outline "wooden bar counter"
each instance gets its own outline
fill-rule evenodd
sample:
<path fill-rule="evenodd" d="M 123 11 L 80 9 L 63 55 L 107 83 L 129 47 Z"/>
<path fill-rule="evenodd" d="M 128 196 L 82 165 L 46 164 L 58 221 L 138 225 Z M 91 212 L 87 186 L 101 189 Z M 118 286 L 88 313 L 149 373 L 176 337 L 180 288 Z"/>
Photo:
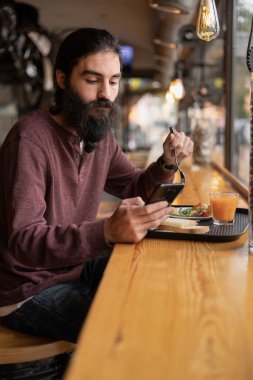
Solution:
<path fill-rule="evenodd" d="M 248 254 L 248 238 L 246 233 L 237 240 L 230 242 L 202 242 L 198 241 L 145 239 L 137 244 L 116 245 L 90 312 L 82 330 L 75 354 L 66 374 L 65 380 L 198 380 L 202 379 L 229 380 L 253 380 L 253 257 Z M 199 168 L 186 163 L 183 168 L 187 179 L 187 184 L 183 193 L 177 200 L 177 204 L 209 203 L 209 190 L 235 190 L 235 185 L 226 180 L 224 175 L 211 165 Z M 242 190 L 239 207 L 248 207 L 242 185 Z"/>

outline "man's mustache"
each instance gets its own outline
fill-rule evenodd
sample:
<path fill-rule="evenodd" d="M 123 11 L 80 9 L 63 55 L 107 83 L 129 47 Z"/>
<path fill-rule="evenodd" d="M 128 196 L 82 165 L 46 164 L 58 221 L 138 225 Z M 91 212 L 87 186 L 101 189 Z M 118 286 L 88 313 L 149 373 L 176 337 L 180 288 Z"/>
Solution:
<path fill-rule="evenodd" d="M 99 100 L 95 100 L 86 104 L 87 109 L 98 108 L 106 108 L 110 109 L 115 108 L 115 103 L 107 99 L 97 99 Z"/>

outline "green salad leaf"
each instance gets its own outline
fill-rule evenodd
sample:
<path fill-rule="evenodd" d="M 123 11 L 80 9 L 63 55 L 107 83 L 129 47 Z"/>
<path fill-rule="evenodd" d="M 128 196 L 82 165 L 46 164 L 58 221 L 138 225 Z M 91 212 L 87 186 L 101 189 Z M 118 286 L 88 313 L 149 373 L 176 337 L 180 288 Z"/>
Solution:
<path fill-rule="evenodd" d="M 181 216 L 188 217 L 192 216 L 192 208 L 188 207 L 190 208 L 178 208 L 177 211 L 170 213 L 170 215 L 177 216 Z"/>

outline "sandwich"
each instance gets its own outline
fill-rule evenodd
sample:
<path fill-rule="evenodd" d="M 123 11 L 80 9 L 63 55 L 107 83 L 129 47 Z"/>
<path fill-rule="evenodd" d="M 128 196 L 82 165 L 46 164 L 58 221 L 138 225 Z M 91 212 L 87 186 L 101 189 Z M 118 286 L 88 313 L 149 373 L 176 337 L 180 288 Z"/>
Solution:
<path fill-rule="evenodd" d="M 200 234 L 207 233 L 209 230 L 209 226 L 201 226 L 197 224 L 197 221 L 193 220 L 184 219 L 176 218 L 171 218 L 169 217 L 161 223 L 161 225 L 157 228 L 160 230 L 165 230 L 173 232 L 188 233 L 193 233 Z"/>

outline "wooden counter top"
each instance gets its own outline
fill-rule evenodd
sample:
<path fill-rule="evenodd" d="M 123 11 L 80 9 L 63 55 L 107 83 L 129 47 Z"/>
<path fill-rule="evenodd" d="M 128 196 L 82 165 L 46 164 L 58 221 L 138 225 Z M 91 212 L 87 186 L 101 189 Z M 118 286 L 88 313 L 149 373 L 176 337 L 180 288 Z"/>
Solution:
<path fill-rule="evenodd" d="M 80 336 L 76 352 L 66 375 L 66 380 L 203 380 L 249 380 L 253 378 L 253 257 L 248 255 L 247 233 L 235 241 L 223 243 L 171 240 L 145 239 L 137 244 L 116 245 L 90 312 Z M 209 203 L 208 194 L 211 189 L 229 190 L 233 188 L 218 171 L 211 166 L 200 168 L 185 165 L 184 170 L 187 177 L 187 187 L 177 200 L 177 204 L 194 204 L 200 201 Z M 246 199 L 240 198 L 240 207 L 247 206 Z"/>

